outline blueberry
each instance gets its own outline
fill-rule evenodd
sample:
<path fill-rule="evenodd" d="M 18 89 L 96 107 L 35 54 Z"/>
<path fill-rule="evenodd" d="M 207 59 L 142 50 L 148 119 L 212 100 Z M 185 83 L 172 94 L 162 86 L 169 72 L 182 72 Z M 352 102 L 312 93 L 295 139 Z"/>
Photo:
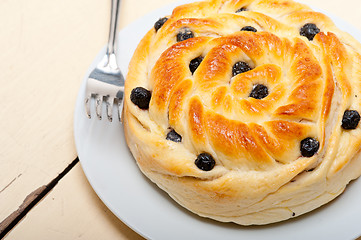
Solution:
<path fill-rule="evenodd" d="M 158 31 L 164 24 L 168 19 L 167 17 L 163 17 L 165 18 L 160 18 L 154 25 L 155 30 Z"/>
<path fill-rule="evenodd" d="M 200 153 L 195 161 L 195 165 L 200 169 L 204 171 L 209 171 L 213 169 L 215 165 L 215 161 L 213 157 L 210 154 L 206 153 Z"/>
<path fill-rule="evenodd" d="M 174 142 L 181 142 L 182 140 L 181 134 L 180 136 L 175 130 L 171 130 L 170 133 L 169 131 L 166 137 L 166 139 Z"/>
<path fill-rule="evenodd" d="M 319 143 L 316 139 L 309 137 L 307 138 L 306 138 L 301 141 L 300 150 L 303 157 L 311 157 L 315 154 L 316 154 L 319 148 Z"/>
<path fill-rule="evenodd" d="M 246 31 L 257 32 L 257 29 L 251 26 L 246 26 L 242 28 L 241 31 Z"/>
<path fill-rule="evenodd" d="M 245 62 L 238 62 L 234 64 L 232 70 L 232 75 L 235 76 L 241 73 L 242 73 L 252 70 L 252 68 Z"/>
<path fill-rule="evenodd" d="M 255 85 L 254 85 L 252 90 L 249 96 L 250 97 L 257 99 L 261 99 L 265 98 L 269 94 L 267 86 L 261 84 L 257 84 Z"/>
<path fill-rule="evenodd" d="M 177 42 L 180 42 L 194 37 L 194 34 L 193 33 L 189 28 L 185 27 L 186 28 L 182 28 L 177 35 Z"/>
<path fill-rule="evenodd" d="M 360 116 L 358 112 L 354 110 L 346 110 L 343 115 L 342 124 L 342 128 L 347 130 L 351 130 L 356 128 L 357 127 L 360 120 Z"/>
<path fill-rule="evenodd" d="M 241 7 L 243 8 L 238 8 L 240 9 L 236 10 L 236 14 L 237 13 L 244 11 L 247 11 L 247 8 L 245 7 Z"/>
<path fill-rule="evenodd" d="M 142 87 L 135 87 L 131 92 L 130 98 L 132 102 L 136 105 L 141 109 L 145 110 L 149 108 L 149 104 L 151 97 L 151 92 L 146 89 Z"/>
<path fill-rule="evenodd" d="M 193 74 L 200 64 L 202 62 L 203 58 L 204 57 L 199 56 L 201 57 L 198 57 L 192 60 L 191 61 L 189 65 L 189 68 L 192 74 Z"/>
<path fill-rule="evenodd" d="M 306 23 L 300 30 L 300 35 L 307 37 L 311 42 L 314 38 L 316 34 L 317 35 L 320 31 L 320 30 L 315 24 L 311 23 Z"/>

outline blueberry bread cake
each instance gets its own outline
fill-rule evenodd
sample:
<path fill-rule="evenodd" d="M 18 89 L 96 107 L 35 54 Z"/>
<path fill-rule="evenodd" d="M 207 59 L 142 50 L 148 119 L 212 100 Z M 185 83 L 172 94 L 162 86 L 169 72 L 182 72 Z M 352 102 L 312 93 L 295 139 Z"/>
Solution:
<path fill-rule="evenodd" d="M 348 34 L 337 28 L 329 18 L 305 5 L 288 0 L 211 0 L 183 5 L 174 9 L 171 15 L 159 19 L 140 42 L 130 63 L 125 90 L 124 126 L 127 143 L 142 172 L 181 205 L 196 214 L 223 222 L 234 222 L 241 225 L 266 224 L 293 218 L 310 211 L 332 200 L 344 191 L 346 185 L 361 174 L 360 146 L 361 142 L 360 114 L 361 106 L 361 45 Z"/>

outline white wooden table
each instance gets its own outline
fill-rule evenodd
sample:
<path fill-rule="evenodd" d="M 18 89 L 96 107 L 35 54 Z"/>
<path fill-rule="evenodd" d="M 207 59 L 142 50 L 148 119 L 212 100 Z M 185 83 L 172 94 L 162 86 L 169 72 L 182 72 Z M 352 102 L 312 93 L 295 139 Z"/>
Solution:
<path fill-rule="evenodd" d="M 87 181 L 78 162 L 73 137 L 73 114 L 76 96 L 85 72 L 92 61 L 107 40 L 110 2 L 102 0 L 62 0 L 55 1 L 33 0 L 1 0 L 0 5 L 0 156 L 0 236 L 6 234 L 5 239 L 47 239 L 143 239 L 116 218 L 99 199 Z M 361 1 L 355 0 L 332 1 L 328 0 L 302 0 L 306 3 L 325 10 L 345 20 L 361 30 Z M 120 28 L 149 12 L 175 0 L 123 0 L 120 18 Z"/>

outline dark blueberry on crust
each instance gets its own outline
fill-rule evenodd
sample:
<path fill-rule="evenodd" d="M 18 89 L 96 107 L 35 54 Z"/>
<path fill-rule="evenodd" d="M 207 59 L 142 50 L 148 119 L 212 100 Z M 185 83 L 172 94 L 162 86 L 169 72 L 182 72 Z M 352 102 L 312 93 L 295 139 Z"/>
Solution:
<path fill-rule="evenodd" d="M 314 38 L 316 34 L 317 35 L 320 31 L 320 30 L 315 24 L 311 23 L 306 23 L 300 30 L 300 35 L 307 37 L 311 42 Z"/>
<path fill-rule="evenodd" d="M 246 31 L 257 32 L 257 29 L 251 26 L 246 26 L 242 28 L 241 31 Z"/>
<path fill-rule="evenodd" d="M 151 97 L 151 92 L 148 90 L 142 87 L 135 87 L 131 92 L 130 98 L 132 102 L 136 105 L 141 109 L 145 110 L 149 108 L 149 104 Z"/>
<path fill-rule="evenodd" d="M 269 93 L 268 90 L 267 86 L 261 84 L 258 84 L 254 85 L 252 90 L 249 96 L 250 97 L 257 99 L 262 99 L 268 96 Z"/>
<path fill-rule="evenodd" d="M 160 18 L 154 25 L 155 31 L 158 31 L 164 24 L 168 19 L 167 17 L 163 17 L 165 18 Z"/>
<path fill-rule="evenodd" d="M 200 64 L 202 62 L 203 58 L 204 57 L 199 56 L 201 57 L 198 57 L 192 60 L 191 61 L 189 65 L 189 68 L 192 74 L 193 74 Z"/>
<path fill-rule="evenodd" d="M 346 110 L 343 115 L 342 124 L 342 128 L 348 130 L 356 129 L 360 120 L 360 116 L 358 112 L 354 110 Z"/>
<path fill-rule="evenodd" d="M 188 28 L 182 28 L 177 35 L 177 42 L 180 42 L 186 40 L 190 38 L 193 38 L 194 36 L 193 32 Z"/>
<path fill-rule="evenodd" d="M 169 131 L 166 137 L 166 139 L 174 142 L 181 142 L 182 140 L 181 134 L 180 136 L 175 130 L 171 130 L 170 133 Z"/>
<path fill-rule="evenodd" d="M 304 157 L 311 157 L 315 154 L 316 154 L 319 148 L 319 143 L 316 139 L 309 137 L 304 139 L 301 142 L 300 148 L 301 154 Z"/>
<path fill-rule="evenodd" d="M 241 73 L 242 73 L 252 70 L 252 68 L 245 62 L 238 62 L 234 64 L 232 70 L 232 75 L 235 76 Z"/>
<path fill-rule="evenodd" d="M 200 169 L 204 171 L 209 171 L 213 169 L 215 165 L 215 161 L 213 157 L 210 154 L 206 153 L 200 153 L 195 161 L 195 165 Z"/>
<path fill-rule="evenodd" d="M 236 10 L 236 14 L 237 13 L 244 11 L 247 11 L 247 8 L 245 7 L 241 7 L 243 8 L 238 8 L 240 9 Z"/>

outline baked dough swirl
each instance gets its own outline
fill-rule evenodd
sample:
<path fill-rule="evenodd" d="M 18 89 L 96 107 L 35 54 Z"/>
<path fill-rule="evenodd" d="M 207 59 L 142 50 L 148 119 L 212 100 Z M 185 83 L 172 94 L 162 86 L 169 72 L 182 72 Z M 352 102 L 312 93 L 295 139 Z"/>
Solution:
<path fill-rule="evenodd" d="M 142 172 L 181 205 L 198 215 L 225 222 L 233 222 L 243 225 L 272 223 L 301 215 L 330 201 L 343 192 L 347 183 L 361 175 L 361 159 L 360 155 L 361 133 L 358 124 L 361 107 L 361 45 L 349 35 L 341 30 L 325 15 L 314 11 L 305 5 L 288 0 L 212 0 L 182 5 L 173 10 L 172 15 L 160 20 L 142 39 L 130 63 L 125 88 L 124 127 L 127 143 Z M 132 92 L 137 88 L 147 91 L 151 96 L 144 108 L 135 104 L 139 96 Z M 177 137 L 168 137 L 170 132 Z M 200 165 L 196 162 L 201 156 Z"/>

